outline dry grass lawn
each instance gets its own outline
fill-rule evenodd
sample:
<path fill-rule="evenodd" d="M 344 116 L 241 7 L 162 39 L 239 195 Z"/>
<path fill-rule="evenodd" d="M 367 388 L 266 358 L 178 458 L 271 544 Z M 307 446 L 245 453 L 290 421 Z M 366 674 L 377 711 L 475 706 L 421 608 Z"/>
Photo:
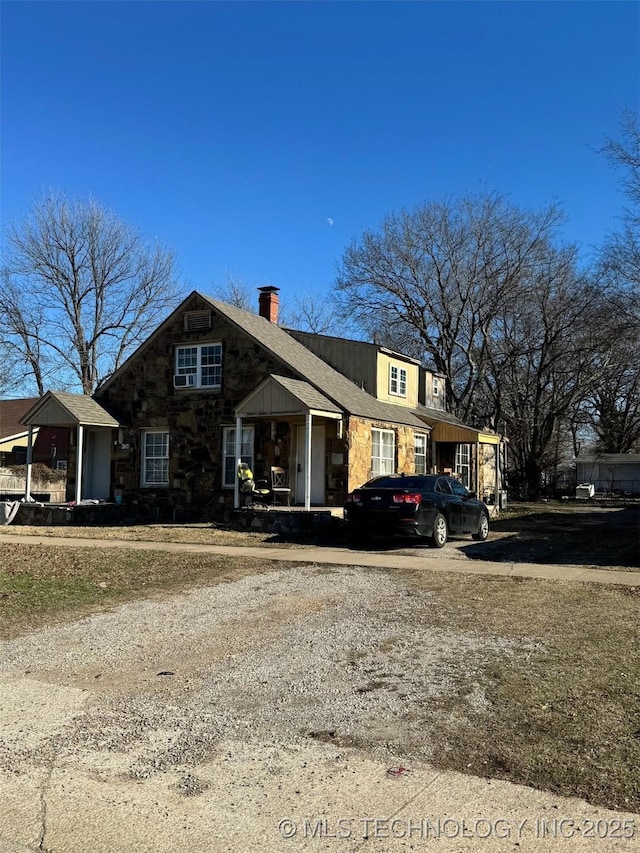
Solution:
<path fill-rule="evenodd" d="M 462 717 L 450 706 L 439 707 L 437 702 L 424 709 L 424 723 L 438 739 L 438 765 L 491 778 L 500 778 L 567 795 L 575 795 L 608 807 L 640 812 L 640 588 L 514 578 L 408 574 L 413 590 L 436 592 L 439 604 L 438 619 L 444 625 L 520 641 L 520 652 L 486 665 L 487 703 Z M 459 684 L 460 696 L 472 688 L 468 683 Z"/>

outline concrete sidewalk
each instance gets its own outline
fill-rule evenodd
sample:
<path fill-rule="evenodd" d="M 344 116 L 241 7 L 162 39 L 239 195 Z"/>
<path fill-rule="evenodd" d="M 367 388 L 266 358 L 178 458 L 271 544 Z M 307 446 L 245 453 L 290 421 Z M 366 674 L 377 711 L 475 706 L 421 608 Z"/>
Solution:
<path fill-rule="evenodd" d="M 166 552 L 223 555 L 287 562 L 350 565 L 376 568 L 405 569 L 461 574 L 482 574 L 586 582 L 640 587 L 640 572 L 607 570 L 574 565 L 553 565 L 472 560 L 458 555 L 444 555 L 432 550 L 410 554 L 387 551 L 362 551 L 344 547 L 306 546 L 287 548 L 248 546 L 229 546 L 132 540 L 100 539 L 12 534 L 1 533 L 0 542 L 92 548 L 122 548 L 134 550 L 157 550 Z"/>

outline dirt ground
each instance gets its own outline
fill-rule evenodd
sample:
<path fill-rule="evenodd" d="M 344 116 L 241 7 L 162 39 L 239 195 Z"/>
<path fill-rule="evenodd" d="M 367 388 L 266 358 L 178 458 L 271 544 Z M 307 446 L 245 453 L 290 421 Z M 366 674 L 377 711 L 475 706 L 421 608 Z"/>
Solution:
<path fill-rule="evenodd" d="M 573 585 L 470 577 L 458 580 L 408 575 L 370 568 L 283 564 L 274 570 L 180 593 L 135 601 L 80 619 L 35 631 L 3 643 L 0 685 L 0 849 L 4 853 L 229 853 L 297 851 L 401 853 L 433 847 L 444 853 L 511 853 L 515 850 L 568 852 L 635 850 L 640 820 L 623 786 L 614 811 L 581 799 L 577 783 L 568 799 L 527 777 L 528 785 L 514 785 L 489 773 L 467 745 L 463 774 L 431 763 L 455 732 L 471 735 L 490 708 L 492 684 L 519 660 L 527 673 L 540 657 L 555 653 L 538 626 L 534 632 L 526 617 L 546 620 L 561 594 L 563 614 L 575 595 Z M 606 624 L 612 607 L 634 605 L 616 589 L 602 589 L 597 617 Z M 515 631 L 507 630 L 498 598 L 501 590 L 511 601 L 529 592 L 537 598 L 512 606 Z M 580 762 L 550 749 L 538 756 L 580 778 Z M 512 742 L 520 743 L 525 722 L 519 721 Z M 624 772 L 630 794 L 636 789 L 630 772 Z M 474 607 L 483 620 L 469 619 Z"/>
<path fill-rule="evenodd" d="M 640 564 L 640 506 L 619 508 L 574 504 L 550 504 L 522 505 L 504 518 L 496 519 L 491 526 L 492 534 L 486 543 L 477 543 L 479 547 L 464 549 L 464 553 L 471 559 L 554 564 L 572 564 L 588 566 L 637 568 Z"/>
<path fill-rule="evenodd" d="M 489 539 L 485 543 L 476 542 L 467 537 L 450 539 L 440 554 L 482 561 L 560 565 L 577 565 L 602 569 L 631 570 L 640 568 L 640 506 L 624 507 L 598 507 L 588 504 L 550 503 L 516 505 L 511 510 L 492 520 Z M 381 548 L 407 550 L 407 545 L 393 541 L 382 543 L 376 539 L 364 547 L 376 550 Z M 409 549 L 423 548 L 425 543 L 421 540 L 409 544 Z"/>
<path fill-rule="evenodd" d="M 630 569 L 637 565 L 639 509 L 547 506 L 519 515 L 515 510 L 495 522 L 488 542 L 454 539 L 442 550 L 421 548 L 419 572 L 389 571 L 382 547 L 377 568 L 352 566 L 278 564 L 257 574 L 242 566 L 216 582 L 145 597 L 11 638 L 0 645 L 0 850 L 4 853 L 125 853 L 233 853 L 243 851 L 407 851 L 435 847 L 443 852 L 638 850 L 637 765 L 629 769 L 629 731 L 609 725 L 628 719 L 625 703 L 635 702 L 633 655 L 638 598 L 629 590 L 586 584 L 430 573 L 427 566 L 479 559 L 549 563 Z M 269 535 L 236 533 L 207 525 L 157 525 L 117 529 L 63 528 L 66 535 L 219 544 L 276 544 Z M 606 762 L 620 749 L 615 792 Z M 425 828 L 443 825 L 451 834 L 424 836 Z M 63 530 L 36 528 L 40 537 Z"/>

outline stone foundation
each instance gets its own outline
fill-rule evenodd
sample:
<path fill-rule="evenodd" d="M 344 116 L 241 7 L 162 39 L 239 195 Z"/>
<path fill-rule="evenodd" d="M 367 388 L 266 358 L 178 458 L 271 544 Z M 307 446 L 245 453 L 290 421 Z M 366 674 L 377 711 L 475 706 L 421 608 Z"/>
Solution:
<path fill-rule="evenodd" d="M 311 539 L 334 538 L 339 535 L 342 527 L 341 519 L 333 515 L 327 510 L 293 511 L 263 510 L 247 509 L 232 510 L 225 514 L 225 521 L 232 529 L 247 532 L 266 532 L 289 539 Z"/>

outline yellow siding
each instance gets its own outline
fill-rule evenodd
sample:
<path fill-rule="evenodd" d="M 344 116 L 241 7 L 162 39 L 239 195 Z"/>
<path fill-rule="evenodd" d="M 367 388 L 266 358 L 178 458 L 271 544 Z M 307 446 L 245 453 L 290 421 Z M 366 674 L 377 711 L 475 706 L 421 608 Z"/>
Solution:
<path fill-rule="evenodd" d="M 377 368 L 377 398 L 383 401 L 411 408 L 416 408 L 418 401 L 419 369 L 418 365 L 395 358 L 384 353 L 378 353 Z M 407 380 L 407 393 L 405 397 L 389 393 L 389 384 L 390 368 L 392 364 L 400 369 L 406 370 Z"/>

